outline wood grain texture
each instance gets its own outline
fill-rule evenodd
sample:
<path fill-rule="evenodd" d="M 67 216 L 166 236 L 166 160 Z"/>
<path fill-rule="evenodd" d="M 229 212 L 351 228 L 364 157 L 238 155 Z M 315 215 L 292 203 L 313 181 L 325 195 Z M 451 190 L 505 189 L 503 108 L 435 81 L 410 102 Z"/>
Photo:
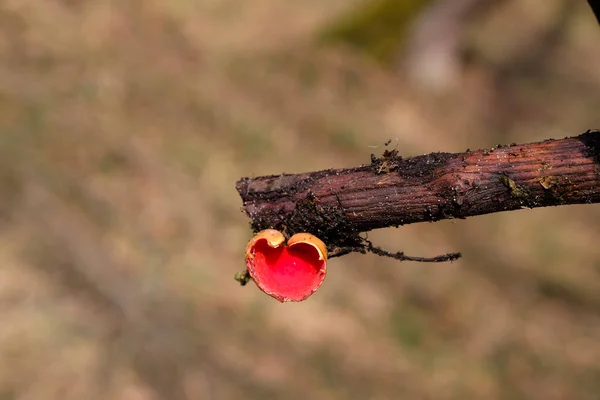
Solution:
<path fill-rule="evenodd" d="M 409 158 L 402 158 L 394 151 L 386 151 L 380 159 L 373 156 L 370 164 L 353 168 L 324 170 L 299 174 L 286 174 L 242 179 L 235 185 L 243 201 L 243 209 L 250 218 L 255 231 L 270 228 L 279 229 L 289 235 L 303 230 L 342 244 L 344 237 L 378 228 L 452 218 L 461 218 L 517 209 L 600 202 L 600 131 L 589 131 L 576 137 L 517 145 L 498 146 L 487 150 L 467 151 L 463 153 L 435 153 Z"/>

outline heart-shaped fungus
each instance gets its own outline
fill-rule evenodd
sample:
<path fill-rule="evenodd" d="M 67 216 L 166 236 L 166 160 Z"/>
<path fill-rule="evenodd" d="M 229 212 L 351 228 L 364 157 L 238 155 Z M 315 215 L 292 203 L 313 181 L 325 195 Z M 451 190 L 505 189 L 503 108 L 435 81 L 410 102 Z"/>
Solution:
<path fill-rule="evenodd" d="M 248 271 L 259 288 L 267 294 L 282 302 L 304 300 L 317 290 L 325 278 L 326 272 L 327 251 L 324 243 L 313 235 L 306 233 L 299 233 L 292 236 L 285 246 L 285 236 L 277 230 L 267 229 L 256 234 L 248 243 L 246 249 L 246 263 Z"/>

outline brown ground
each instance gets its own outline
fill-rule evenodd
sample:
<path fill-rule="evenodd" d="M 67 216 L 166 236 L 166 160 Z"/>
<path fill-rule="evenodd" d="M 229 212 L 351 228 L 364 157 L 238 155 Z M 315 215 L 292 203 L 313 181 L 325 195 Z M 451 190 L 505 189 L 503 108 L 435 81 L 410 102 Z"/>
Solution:
<path fill-rule="evenodd" d="M 72 0 L 4 0 L 0 10 L 0 399 L 330 399 L 597 399 L 600 387 L 600 209 L 597 205 L 528 210 L 372 232 L 369 237 L 380 246 L 425 256 L 460 250 L 465 258 L 449 265 L 404 264 L 370 255 L 353 255 L 331 260 L 326 282 L 313 297 L 301 304 L 279 304 L 252 286 L 238 287 L 232 275 L 243 268 L 243 249 L 251 233 L 234 186 L 239 177 L 366 164 L 390 137 L 403 156 L 569 136 L 600 126 L 600 29 L 584 3 L 574 4 L 555 41 L 542 37 L 557 18 L 547 0 L 508 1 L 475 28 L 471 40 L 478 55 L 452 93 L 436 96 L 419 93 L 399 76 L 352 52 L 311 46 L 315 32 L 350 2 L 346 1 L 110 0 L 91 2 Z"/>

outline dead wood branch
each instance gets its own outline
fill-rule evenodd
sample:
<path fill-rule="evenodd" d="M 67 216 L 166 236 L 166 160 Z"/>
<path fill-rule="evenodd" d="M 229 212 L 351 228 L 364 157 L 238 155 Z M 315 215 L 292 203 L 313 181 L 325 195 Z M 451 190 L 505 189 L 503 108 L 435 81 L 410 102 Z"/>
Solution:
<path fill-rule="evenodd" d="M 343 254 L 360 249 L 367 251 L 369 245 L 358 234 L 374 229 L 420 222 L 467 217 L 517 209 L 600 202 L 600 131 L 589 131 L 576 137 L 517 145 L 498 146 L 487 150 L 467 151 L 463 153 L 434 153 L 403 159 L 396 150 L 386 152 L 379 158 L 373 156 L 370 164 L 352 168 L 327 170 L 297 174 L 285 174 L 242 179 L 235 185 L 243 201 L 243 209 L 250 218 L 254 232 L 271 227 L 290 235 L 299 232 L 310 232 L 322 238 L 334 254 Z"/>

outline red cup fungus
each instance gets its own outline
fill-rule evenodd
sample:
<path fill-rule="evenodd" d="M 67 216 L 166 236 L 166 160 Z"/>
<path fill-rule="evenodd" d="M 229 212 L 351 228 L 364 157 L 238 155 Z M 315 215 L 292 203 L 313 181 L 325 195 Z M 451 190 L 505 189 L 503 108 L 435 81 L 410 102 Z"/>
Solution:
<path fill-rule="evenodd" d="M 327 250 L 325 244 L 315 236 L 308 233 L 299 233 L 292 236 L 285 245 L 285 236 L 279 231 L 272 229 L 267 229 L 256 234 L 247 244 L 245 256 L 247 269 L 250 275 L 261 290 L 281 302 L 302 301 L 306 299 L 320 287 L 326 275 Z"/>

